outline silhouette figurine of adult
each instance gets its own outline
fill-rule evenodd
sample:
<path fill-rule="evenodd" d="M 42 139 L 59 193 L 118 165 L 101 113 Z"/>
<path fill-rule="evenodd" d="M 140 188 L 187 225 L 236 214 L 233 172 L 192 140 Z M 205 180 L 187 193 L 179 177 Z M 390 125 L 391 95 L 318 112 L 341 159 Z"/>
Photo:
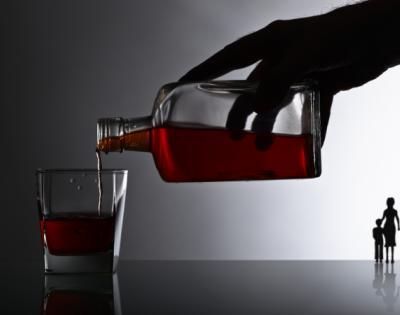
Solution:
<path fill-rule="evenodd" d="M 386 263 L 390 262 L 389 261 L 389 246 L 391 249 L 391 262 L 394 263 L 394 247 L 396 246 L 396 242 L 395 238 L 396 236 L 396 232 L 395 219 L 396 219 L 398 228 L 400 231 L 400 224 L 398 215 L 397 210 L 394 209 L 393 206 L 395 202 L 394 198 L 390 197 L 387 200 L 387 207 L 383 214 L 382 221 L 385 221 L 383 229 L 385 238 L 386 256 Z"/>
<path fill-rule="evenodd" d="M 375 260 L 377 264 L 379 260 L 380 263 L 382 263 L 383 259 L 383 239 L 384 231 L 382 227 L 381 228 L 382 222 L 382 220 L 381 219 L 377 219 L 376 222 L 376 226 L 377 227 L 373 228 L 373 237 L 375 241 Z"/>

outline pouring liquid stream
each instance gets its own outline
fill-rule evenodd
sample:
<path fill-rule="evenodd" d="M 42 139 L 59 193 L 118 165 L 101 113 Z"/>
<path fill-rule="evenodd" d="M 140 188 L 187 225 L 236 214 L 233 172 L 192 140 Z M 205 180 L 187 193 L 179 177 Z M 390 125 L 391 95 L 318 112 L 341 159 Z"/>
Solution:
<path fill-rule="evenodd" d="M 101 174 L 102 168 L 101 153 L 99 149 L 97 147 L 96 149 L 97 169 L 97 181 L 98 195 L 97 210 L 99 218 L 101 216 L 102 198 L 102 191 L 103 193 L 102 184 L 102 179 Z"/>

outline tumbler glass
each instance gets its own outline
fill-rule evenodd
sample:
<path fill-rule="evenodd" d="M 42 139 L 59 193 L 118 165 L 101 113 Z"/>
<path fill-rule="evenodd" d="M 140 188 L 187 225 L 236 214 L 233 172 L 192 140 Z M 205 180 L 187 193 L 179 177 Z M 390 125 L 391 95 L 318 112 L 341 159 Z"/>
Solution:
<path fill-rule="evenodd" d="M 37 198 L 39 214 L 41 238 L 43 244 L 45 273 L 58 273 L 115 272 L 119 257 L 127 181 L 127 170 L 65 169 L 38 169 L 37 174 Z"/>

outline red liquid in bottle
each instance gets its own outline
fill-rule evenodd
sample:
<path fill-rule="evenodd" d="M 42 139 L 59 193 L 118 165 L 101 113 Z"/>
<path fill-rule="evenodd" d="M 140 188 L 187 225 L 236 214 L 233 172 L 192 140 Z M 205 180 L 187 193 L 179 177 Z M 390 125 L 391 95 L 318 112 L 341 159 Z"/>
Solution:
<path fill-rule="evenodd" d="M 214 129 L 193 129 L 169 127 L 151 129 L 151 149 L 156 164 L 163 179 L 170 182 L 203 181 L 248 180 L 306 178 L 318 176 L 314 166 L 312 144 L 312 135 L 283 135 L 275 134 L 263 135 L 270 144 L 265 150 L 258 149 L 256 145 L 256 132 L 243 132 L 241 139 L 237 140 L 232 139 L 231 134 L 228 130 Z"/>
<path fill-rule="evenodd" d="M 82 217 L 62 217 L 41 219 L 40 223 L 41 229 L 42 239 L 51 255 L 81 255 L 90 254 L 112 250 L 114 239 L 114 217 L 102 217 L 94 216 Z"/>
<path fill-rule="evenodd" d="M 204 129 L 169 127 L 158 127 L 130 133 L 119 137 L 111 137 L 103 139 L 97 145 L 98 150 L 103 151 L 136 150 L 151 151 L 161 177 L 168 182 L 190 182 L 244 180 L 283 179 L 296 178 L 310 178 L 319 176 L 319 170 L 315 160 L 313 146 L 313 138 L 311 134 L 298 135 L 264 134 L 242 131 L 239 139 L 233 139 L 231 131 L 223 129 Z M 261 138 L 267 145 L 262 149 L 255 143 Z"/>

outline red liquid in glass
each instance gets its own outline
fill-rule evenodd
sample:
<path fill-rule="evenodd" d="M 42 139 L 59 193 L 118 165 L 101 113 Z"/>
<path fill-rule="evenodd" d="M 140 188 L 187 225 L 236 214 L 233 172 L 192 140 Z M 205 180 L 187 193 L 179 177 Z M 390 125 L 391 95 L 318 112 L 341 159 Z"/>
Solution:
<path fill-rule="evenodd" d="M 160 174 L 165 181 L 174 182 L 199 181 L 249 180 L 303 178 L 319 176 L 314 167 L 312 144 L 312 135 L 293 136 L 273 134 L 263 136 L 271 145 L 264 150 L 258 149 L 255 144 L 257 135 L 252 132 L 243 132 L 241 140 L 232 139 L 230 132 L 226 130 L 193 129 L 169 127 L 151 129 L 151 151 Z"/>
<path fill-rule="evenodd" d="M 43 305 L 43 310 L 42 314 L 50 315 L 93 314 L 99 315 L 106 314 L 114 314 L 113 305 L 113 298 L 111 294 L 104 294 L 93 292 L 63 290 L 59 290 L 50 293 L 45 299 Z"/>
<path fill-rule="evenodd" d="M 42 239 L 51 255 L 79 255 L 90 254 L 112 250 L 114 238 L 114 217 L 103 217 L 89 216 L 87 217 L 62 217 L 41 219 L 40 223 Z"/>

